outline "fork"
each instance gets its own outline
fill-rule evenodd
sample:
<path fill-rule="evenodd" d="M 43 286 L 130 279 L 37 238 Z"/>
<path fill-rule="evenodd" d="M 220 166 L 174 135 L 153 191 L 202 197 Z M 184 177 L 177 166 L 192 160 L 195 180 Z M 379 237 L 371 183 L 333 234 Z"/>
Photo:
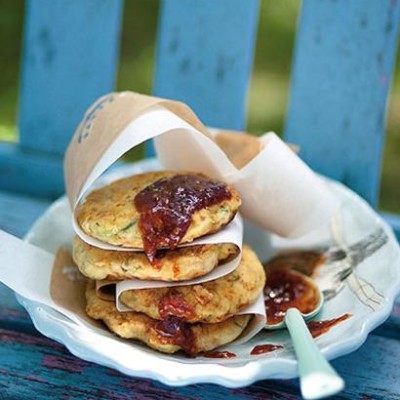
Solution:
<path fill-rule="evenodd" d="M 381 227 L 376 230 L 361 240 L 350 246 L 332 247 L 327 250 L 324 254 L 326 257 L 325 265 L 330 265 L 337 261 L 344 261 L 338 266 L 342 268 L 337 268 L 328 272 L 323 276 L 317 278 L 318 283 L 324 295 L 325 300 L 328 300 L 332 298 L 343 289 L 345 280 L 353 273 L 355 267 L 378 250 L 387 243 L 388 237 L 382 227 Z"/>
<path fill-rule="evenodd" d="M 351 260 L 353 267 L 361 263 L 365 259 L 367 258 L 388 242 L 388 237 L 382 227 L 381 227 L 369 235 L 364 239 L 349 247 L 348 250 L 348 254 Z"/>
<path fill-rule="evenodd" d="M 353 267 L 359 264 L 371 255 L 381 247 L 388 242 L 388 237 L 382 227 L 381 227 L 361 240 L 352 245 L 345 248 L 336 246 L 330 247 L 323 252 L 323 256 L 325 257 L 325 263 L 328 264 L 342 260 L 348 257 L 351 261 Z"/>

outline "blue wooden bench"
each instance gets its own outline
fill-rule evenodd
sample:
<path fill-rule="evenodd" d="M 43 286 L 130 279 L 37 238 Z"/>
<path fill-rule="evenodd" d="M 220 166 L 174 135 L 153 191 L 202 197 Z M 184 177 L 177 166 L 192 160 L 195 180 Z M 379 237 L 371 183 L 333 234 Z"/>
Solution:
<path fill-rule="evenodd" d="M 400 3 L 394 0 L 308 1 L 303 2 L 297 35 L 289 105 L 284 132 L 286 140 L 300 145 L 302 157 L 317 171 L 344 183 L 362 196 L 373 206 L 377 206 L 386 103 L 393 70 L 400 13 Z M 26 7 L 19 114 L 19 140 L 18 144 L 0 143 L 0 228 L 21 237 L 27 232 L 34 221 L 56 197 L 63 194 L 62 157 L 70 137 L 86 108 L 98 97 L 114 89 L 123 2 L 119 0 L 70 1 L 31 0 Z M 259 5 L 258 0 L 163 0 L 161 8 L 154 87 L 154 95 L 182 100 L 189 104 L 207 125 L 244 130 L 246 95 L 252 66 Z M 94 364 L 77 359 L 61 346 L 39 334 L 10 291 L 0 286 L 0 398 L 120 398 L 190 398 L 205 399 L 232 396 L 239 398 L 298 398 L 298 381 L 263 381 L 246 388 L 233 390 L 206 384 L 174 389 L 145 379 L 133 379 Z M 332 363 L 346 379 L 347 386 L 340 398 L 400 399 L 399 341 L 400 311 L 398 300 L 388 321 L 371 334 L 363 348 Z M 400 219 L 386 213 L 385 217 L 400 236 Z M 135 18 L 141 18 L 139 1 Z"/>

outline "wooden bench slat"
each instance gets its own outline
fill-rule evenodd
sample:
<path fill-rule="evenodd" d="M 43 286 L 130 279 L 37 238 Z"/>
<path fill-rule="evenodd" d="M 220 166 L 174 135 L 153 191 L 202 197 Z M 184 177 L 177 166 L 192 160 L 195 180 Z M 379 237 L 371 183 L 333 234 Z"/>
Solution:
<path fill-rule="evenodd" d="M 122 8 L 122 0 L 93 0 L 89 1 L 51 0 L 27 2 L 26 24 L 24 34 L 22 80 L 20 96 L 20 118 L 19 122 L 21 146 L 26 149 L 33 149 L 62 155 L 84 112 L 96 98 L 113 90 L 117 64 L 120 25 Z"/>
<path fill-rule="evenodd" d="M 380 170 L 387 95 L 390 85 L 395 57 L 398 26 L 400 18 L 400 3 L 392 0 L 373 1 L 355 0 L 351 2 L 334 1 L 304 2 L 299 26 L 293 70 L 291 94 L 286 127 L 286 139 L 301 146 L 301 157 L 316 170 L 346 184 L 367 199 L 372 205 L 376 206 L 379 192 Z"/>
<path fill-rule="evenodd" d="M 41 214 L 47 209 L 50 204 L 50 200 L 42 200 L 3 191 L 0 191 L 0 229 L 4 230 L 18 237 L 24 236 L 32 225 Z M 40 175 L 36 178 L 40 180 Z"/>
<path fill-rule="evenodd" d="M 61 195 L 64 191 L 62 157 L 60 156 L 23 151 L 18 144 L 0 142 L 0 189 L 21 193 L 35 197 L 40 197 L 48 199 L 53 199 Z M 32 199 L 33 204 L 36 202 Z"/>
<path fill-rule="evenodd" d="M 28 398 L 34 392 L 37 399 L 62 398 L 67 395 L 69 399 L 92 398 L 131 399 L 133 390 L 139 397 L 156 399 L 207 399 L 211 398 L 216 399 L 234 398 L 239 399 L 263 399 L 276 396 L 291 399 L 300 398 L 297 379 L 280 381 L 276 380 L 260 381 L 247 388 L 231 389 L 209 384 L 194 385 L 178 388 L 168 387 L 155 381 L 127 377 L 116 371 L 81 360 L 70 354 L 64 347 L 49 339 L 43 337 L 0 329 L 0 352 L 2 359 L 0 370 L 0 385 L 2 393 L 11 398 Z M 365 397 L 377 399 L 398 399 L 398 387 L 400 380 L 400 370 L 397 365 L 400 354 L 400 348 L 397 341 L 376 336 L 370 336 L 365 345 L 355 352 L 333 361 L 334 366 L 347 382 L 347 386 L 340 396 L 344 398 L 361 398 Z M 370 371 L 375 371 L 372 380 Z"/>
<path fill-rule="evenodd" d="M 243 129 L 245 122 L 245 104 L 248 84 L 252 67 L 255 37 L 258 13 L 258 0 L 232 0 L 224 1 L 204 0 L 200 2 L 164 0 L 158 32 L 158 49 L 156 67 L 154 93 L 158 96 L 181 100 L 189 105 L 204 123 L 211 126 L 238 129 Z"/>

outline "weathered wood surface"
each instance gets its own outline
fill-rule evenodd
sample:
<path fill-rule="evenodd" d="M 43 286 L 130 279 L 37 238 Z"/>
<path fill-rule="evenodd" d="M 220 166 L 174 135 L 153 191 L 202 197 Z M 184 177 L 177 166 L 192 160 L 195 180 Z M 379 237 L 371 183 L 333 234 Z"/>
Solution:
<path fill-rule="evenodd" d="M 72 355 L 61 345 L 43 336 L 35 330 L 27 314 L 16 301 L 14 295 L 5 286 L 0 286 L 0 399 L 74 399 L 117 399 L 221 399 L 225 398 L 246 399 L 299 399 L 299 389 L 297 380 L 271 380 L 261 381 L 245 388 L 231 389 L 209 384 L 193 385 L 179 388 L 169 387 L 157 382 L 146 379 L 138 379 L 125 376 L 116 371 L 81 360 Z M 398 361 L 400 357 L 400 298 L 398 298 L 390 318 L 382 325 L 370 334 L 365 344 L 357 351 L 333 361 L 333 365 L 346 380 L 346 389 L 336 399 L 380 399 L 391 400 L 400 399 L 400 372 Z M 47 207 L 48 203 L 0 192 L 0 229 L 5 229 L 19 236 L 23 236 L 29 228 L 33 220 Z"/>
<path fill-rule="evenodd" d="M 36 153 L 32 153 L 28 151 L 23 151 L 18 144 L 0 142 L 0 188 L 28 195 L 46 198 L 55 198 L 61 195 L 64 191 L 62 161 L 62 157 L 60 156 Z"/>
<path fill-rule="evenodd" d="M 20 141 L 22 147 L 62 155 L 85 110 L 99 97 L 113 90 L 116 73 L 122 4 L 122 0 L 95 0 L 80 2 L 65 0 L 53 1 L 49 0 L 29 1 L 27 5 L 23 49 L 23 68 L 21 77 L 20 108 Z"/>
<path fill-rule="evenodd" d="M 154 92 L 157 96 L 178 99 L 190 105 L 202 121 L 209 126 L 243 130 L 245 123 L 247 90 L 251 72 L 258 18 L 258 0 L 230 0 L 228 5 L 224 1 L 204 0 L 200 2 L 165 0 L 162 4 L 161 18 L 158 33 L 158 46 Z"/>
<path fill-rule="evenodd" d="M 116 76 L 120 26 L 123 0 L 95 0 L 87 1 L 53 0 L 27 1 L 25 20 L 19 107 L 19 129 L 20 143 L 11 145 L 0 142 L 0 188 L 45 197 L 59 196 L 63 190 L 62 159 L 65 149 L 85 110 L 99 97 L 113 90 Z"/>
<path fill-rule="evenodd" d="M 376 207 L 379 194 L 380 170 L 384 133 L 387 96 L 392 76 L 396 49 L 397 35 L 400 18 L 400 2 L 391 0 L 372 1 L 354 0 L 350 2 L 334 1 L 303 2 L 296 42 L 296 49 L 292 75 L 292 85 L 286 125 L 286 139 L 301 146 L 301 155 L 311 167 L 324 174 L 344 183 L 367 199 L 372 205 Z"/>
<path fill-rule="evenodd" d="M 19 195 L 10 192 L 0 191 L 0 229 L 4 230 L 16 236 L 21 237 L 24 235 L 36 220 L 46 209 L 50 204 L 50 200 L 45 200 L 35 199 L 27 196 Z"/>
<path fill-rule="evenodd" d="M 34 332 L 23 333 L 9 328 L 0 330 L 0 352 L 1 356 L 0 377 L 0 387 L 5 398 L 15 398 L 26 399 L 31 398 L 33 392 L 38 399 L 63 398 L 70 399 L 93 398 L 128 399 L 132 398 L 143 399 L 185 399 L 221 399 L 227 396 L 240 399 L 263 399 L 267 398 L 286 399 L 294 399 L 299 398 L 298 384 L 296 379 L 280 381 L 276 380 L 260 381 L 248 387 L 236 389 L 229 389 L 210 384 L 192 385 L 180 388 L 172 388 L 151 380 L 131 378 L 112 370 L 74 357 L 61 345 Z M 372 334 L 361 348 L 353 353 L 333 361 L 333 365 L 346 380 L 346 390 L 335 398 L 374 399 L 399 399 L 400 370 L 397 365 L 400 354 L 399 338 L 393 339 Z"/>

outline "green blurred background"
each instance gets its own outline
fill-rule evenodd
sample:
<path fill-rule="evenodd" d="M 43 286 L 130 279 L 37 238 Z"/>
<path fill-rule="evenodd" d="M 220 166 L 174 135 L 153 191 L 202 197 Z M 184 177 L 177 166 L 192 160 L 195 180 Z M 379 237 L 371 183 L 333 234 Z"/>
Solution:
<path fill-rule="evenodd" d="M 301 0 L 286 0 L 284 1 L 261 1 L 259 29 L 254 67 L 248 100 L 248 131 L 257 134 L 270 130 L 282 133 L 288 98 L 291 65 L 296 23 Z M 120 63 L 117 79 L 117 90 L 132 90 L 145 93 L 151 93 L 157 24 L 159 5 L 159 0 L 125 0 L 123 26 L 121 36 Z M 0 140 L 18 140 L 16 122 L 18 106 L 18 91 L 24 10 L 25 4 L 24 0 L 0 0 Z M 398 55 L 395 70 L 395 74 L 388 109 L 386 138 L 381 186 L 380 207 L 384 211 L 400 212 L 400 59 Z"/>

